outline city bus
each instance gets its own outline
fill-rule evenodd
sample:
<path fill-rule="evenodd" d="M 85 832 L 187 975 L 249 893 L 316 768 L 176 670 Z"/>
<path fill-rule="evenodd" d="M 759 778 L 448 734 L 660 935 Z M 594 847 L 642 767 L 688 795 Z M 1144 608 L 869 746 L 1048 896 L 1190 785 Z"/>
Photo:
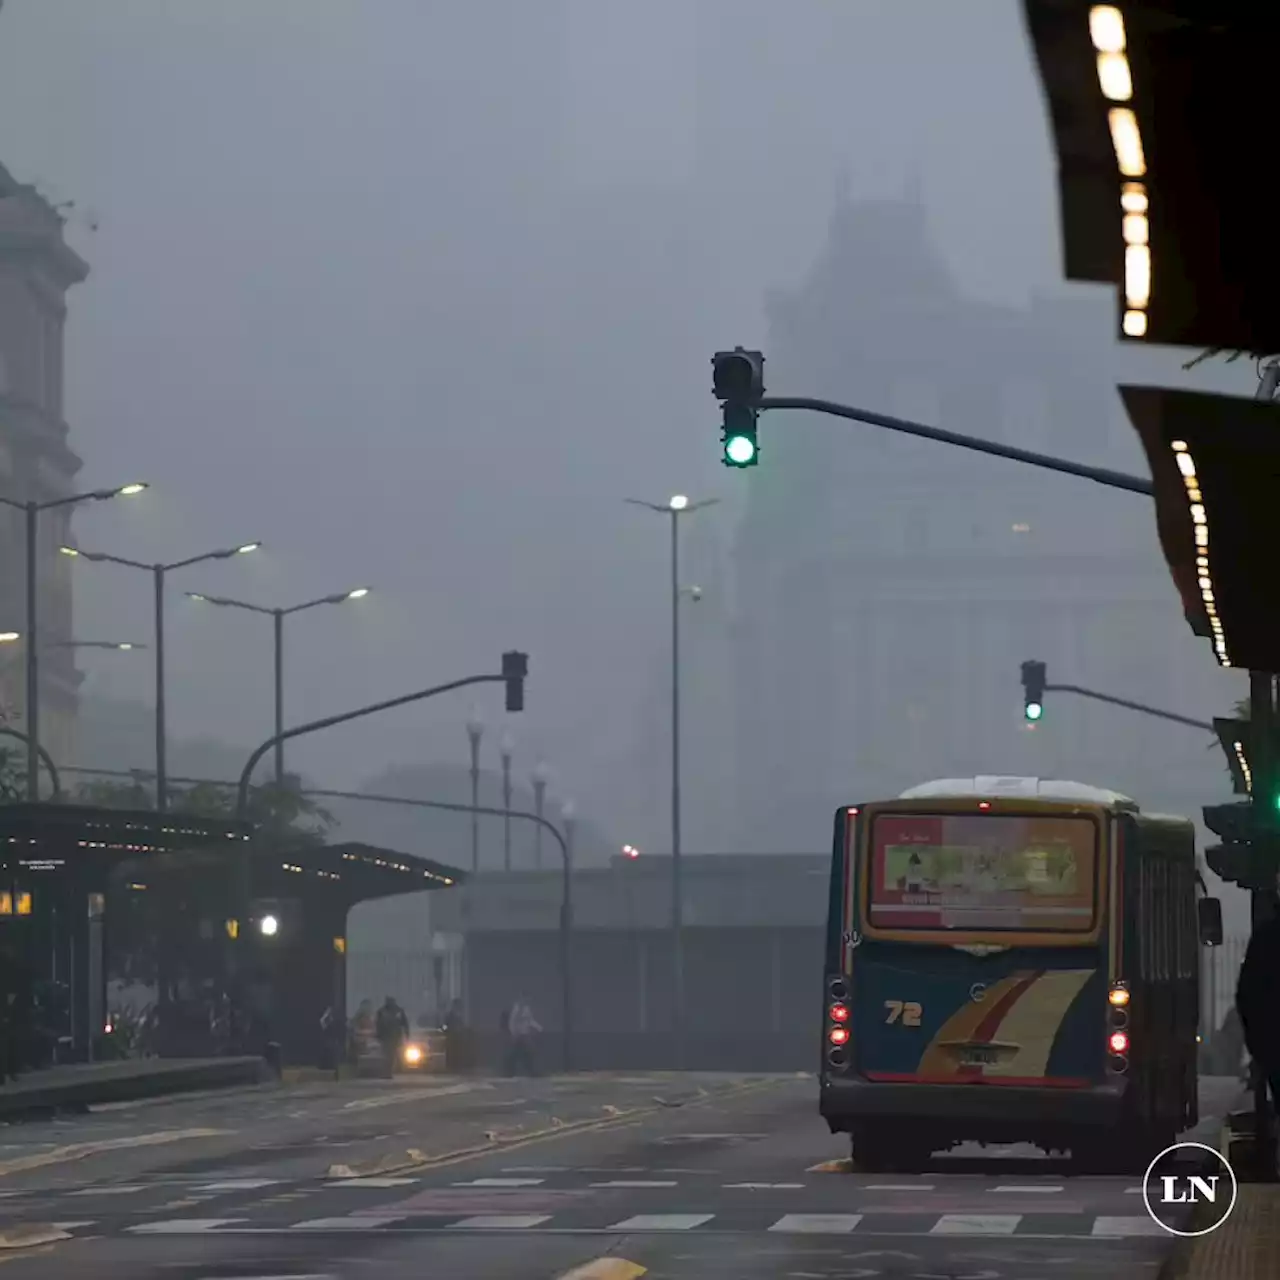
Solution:
<path fill-rule="evenodd" d="M 1216 898 L 1200 897 L 1193 824 L 1187 819 L 1146 814 L 1121 794 L 1067 781 L 981 777 L 925 783 L 892 800 L 844 807 L 836 813 L 826 942 L 819 1110 L 832 1132 L 849 1134 L 854 1165 L 866 1171 L 916 1171 L 937 1153 L 965 1142 L 1035 1145 L 1105 1172 L 1142 1171 L 1151 1158 L 1196 1123 L 1200 946 L 1221 943 L 1221 908 Z"/>

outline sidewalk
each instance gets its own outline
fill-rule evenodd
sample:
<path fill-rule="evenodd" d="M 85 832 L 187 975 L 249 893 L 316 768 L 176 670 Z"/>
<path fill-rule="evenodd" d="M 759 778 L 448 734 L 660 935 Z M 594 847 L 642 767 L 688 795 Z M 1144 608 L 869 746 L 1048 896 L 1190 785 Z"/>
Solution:
<path fill-rule="evenodd" d="M 1240 1185 L 1235 1209 L 1223 1225 L 1209 1234 L 1187 1242 L 1191 1246 L 1175 1273 L 1179 1280 L 1273 1280 L 1280 1275 L 1280 1185 L 1255 1183 Z"/>

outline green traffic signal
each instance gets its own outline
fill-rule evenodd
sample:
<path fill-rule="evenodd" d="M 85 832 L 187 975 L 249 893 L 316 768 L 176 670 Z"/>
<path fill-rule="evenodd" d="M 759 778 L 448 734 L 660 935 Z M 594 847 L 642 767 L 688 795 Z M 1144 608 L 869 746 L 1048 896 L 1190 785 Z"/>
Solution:
<path fill-rule="evenodd" d="M 1043 714 L 1043 705 L 1037 702 L 1027 702 L 1025 706 L 1025 717 L 1027 721 L 1034 722 L 1040 720 Z"/>
<path fill-rule="evenodd" d="M 732 435 L 727 438 L 724 447 L 724 459 L 727 464 L 738 467 L 750 466 L 755 460 L 757 452 L 757 445 L 754 439 L 746 435 Z"/>

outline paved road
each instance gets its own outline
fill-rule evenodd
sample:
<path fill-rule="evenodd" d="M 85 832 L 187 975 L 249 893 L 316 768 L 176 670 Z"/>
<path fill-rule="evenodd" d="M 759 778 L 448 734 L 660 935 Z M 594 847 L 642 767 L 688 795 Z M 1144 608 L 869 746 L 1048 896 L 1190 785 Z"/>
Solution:
<path fill-rule="evenodd" d="M 1174 1240 L 1148 1218 L 1133 1180 L 1071 1177 L 1055 1161 L 1006 1153 L 939 1157 L 926 1175 L 885 1177 L 848 1172 L 839 1162 L 846 1149 L 817 1120 L 814 1082 L 796 1077 L 601 1077 L 533 1082 L 481 1082 L 469 1092 L 421 1096 L 423 1085 L 356 1091 L 334 1087 L 195 1102 L 148 1110 L 149 1133 L 166 1133 L 221 1116 L 238 1133 L 98 1155 L 5 1174 L 0 1152 L 0 1230 L 43 1224 L 70 1239 L 0 1252 L 1 1280 L 216 1280 L 260 1277 L 335 1280 L 448 1277 L 452 1280 L 551 1280 L 599 1259 L 591 1280 L 774 1280 L 1096 1280 L 1154 1276 Z M 355 1142 L 354 1178 L 329 1176 L 338 1159 L 320 1139 Z M 373 1174 L 409 1147 L 433 1162 Z M 470 1146 L 484 1125 L 500 1149 L 465 1155 Z M 372 1110 L 394 1138 L 358 1134 Z M 1231 1087 L 1210 1085 L 1207 1103 L 1228 1101 Z M 510 1115 L 523 1123 L 497 1132 L 493 1117 Z M 96 1131 L 119 1120 L 96 1117 L 81 1126 Z"/>

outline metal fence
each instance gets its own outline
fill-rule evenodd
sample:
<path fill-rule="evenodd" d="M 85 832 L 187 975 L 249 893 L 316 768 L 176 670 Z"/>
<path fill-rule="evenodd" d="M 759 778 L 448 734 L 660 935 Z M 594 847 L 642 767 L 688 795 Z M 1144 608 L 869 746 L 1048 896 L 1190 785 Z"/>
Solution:
<path fill-rule="evenodd" d="M 1207 1036 L 1221 1027 L 1228 1012 L 1234 1004 L 1236 983 L 1248 940 L 1245 936 L 1227 937 L 1221 947 L 1202 949 L 1201 1010 L 1201 1034 Z"/>

